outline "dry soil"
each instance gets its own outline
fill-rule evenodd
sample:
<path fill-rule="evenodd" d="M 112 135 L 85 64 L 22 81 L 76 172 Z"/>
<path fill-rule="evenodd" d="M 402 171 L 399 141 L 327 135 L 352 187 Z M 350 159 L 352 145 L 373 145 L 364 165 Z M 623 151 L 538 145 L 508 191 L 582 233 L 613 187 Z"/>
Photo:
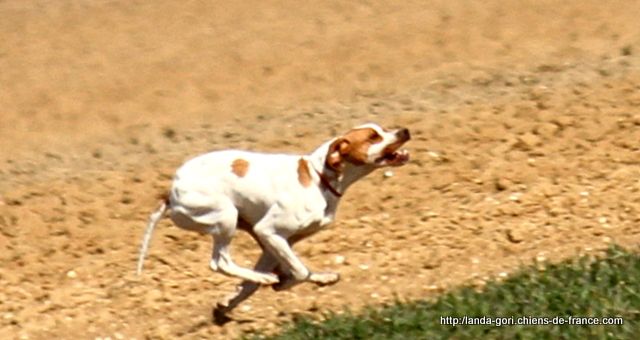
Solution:
<path fill-rule="evenodd" d="M 430 297 L 465 282 L 481 286 L 489 277 L 503 278 L 523 264 L 558 260 L 579 254 L 599 252 L 612 242 L 635 248 L 640 239 L 640 1 L 484 0 L 316 2 L 312 5 L 295 1 L 126 1 L 0 1 L 0 271 L 0 339 L 226 338 L 251 329 L 272 329 L 300 314 L 316 314 L 403 299 Z M 217 299 L 233 290 L 238 281 L 209 271 L 210 238 L 176 229 L 165 219 L 157 229 L 143 276 L 133 274 L 140 238 L 157 195 L 168 188 L 173 171 L 187 158 L 209 150 L 232 148 L 305 154 L 325 140 L 367 120 L 412 129 L 412 162 L 386 178 L 380 171 L 357 183 L 343 198 L 336 224 L 295 247 L 311 269 L 340 271 L 343 280 L 331 288 L 302 285 L 281 294 L 264 288 L 232 314 L 235 320 L 222 328 L 211 323 L 211 309 Z M 240 234 L 233 247 L 235 260 L 249 267 L 259 251 L 247 236 Z"/>

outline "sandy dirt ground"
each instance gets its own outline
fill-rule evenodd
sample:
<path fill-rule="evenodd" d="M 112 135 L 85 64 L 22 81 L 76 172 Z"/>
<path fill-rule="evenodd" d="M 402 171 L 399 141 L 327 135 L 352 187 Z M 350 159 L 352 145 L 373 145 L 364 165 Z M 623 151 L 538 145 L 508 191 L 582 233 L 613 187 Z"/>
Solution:
<path fill-rule="evenodd" d="M 523 264 L 557 260 L 583 253 L 598 253 L 611 242 L 634 247 L 640 240 L 640 1 L 489 0 L 478 2 L 459 0 L 413 2 L 361 1 L 325 1 L 310 6 L 292 1 L 134 1 L 0 0 L 0 263 L 0 339 L 121 339 L 230 338 L 252 329 L 270 329 L 303 313 L 311 315 L 403 299 L 430 297 L 464 282 L 481 286 L 490 277 L 504 277 Z M 209 271 L 210 238 L 180 230 L 164 220 L 156 230 L 143 276 L 134 275 L 138 247 L 148 214 L 156 207 L 156 195 L 166 190 L 176 167 L 189 157 L 211 150 L 231 147 L 305 154 L 325 140 L 357 124 L 369 121 L 412 128 L 412 162 L 386 178 L 380 171 L 355 184 L 342 201 L 336 224 L 295 247 L 311 269 L 340 271 L 343 280 L 333 287 L 300 286 L 278 294 L 265 287 L 233 313 L 234 321 L 221 328 L 211 323 L 211 310 L 217 300 L 233 290 L 238 281 Z M 249 267 L 259 251 L 249 237 L 240 233 L 232 251 L 237 262 Z"/>

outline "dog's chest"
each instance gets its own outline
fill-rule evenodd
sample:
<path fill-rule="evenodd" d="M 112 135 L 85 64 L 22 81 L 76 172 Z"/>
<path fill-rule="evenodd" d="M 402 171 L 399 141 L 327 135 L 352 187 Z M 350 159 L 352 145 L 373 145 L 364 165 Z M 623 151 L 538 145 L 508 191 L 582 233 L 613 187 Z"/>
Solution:
<path fill-rule="evenodd" d="M 297 230 L 288 238 L 290 242 L 294 243 L 298 241 L 308 237 L 318 232 L 326 227 L 329 222 L 315 221 Z"/>

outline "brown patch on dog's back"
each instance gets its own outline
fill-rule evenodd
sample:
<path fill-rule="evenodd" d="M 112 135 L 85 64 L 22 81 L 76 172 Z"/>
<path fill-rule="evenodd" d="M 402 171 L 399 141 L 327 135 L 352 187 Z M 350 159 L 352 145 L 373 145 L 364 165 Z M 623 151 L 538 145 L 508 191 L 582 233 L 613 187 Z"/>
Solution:
<path fill-rule="evenodd" d="M 298 166 L 297 170 L 298 176 L 298 180 L 303 187 L 309 187 L 311 184 L 312 179 L 311 176 L 309 169 L 308 162 L 302 158 L 300 158 L 298 162 Z"/>
<path fill-rule="evenodd" d="M 232 171 L 236 176 L 240 177 L 244 177 L 248 171 L 249 166 L 249 162 L 243 159 L 235 159 L 231 165 Z"/>

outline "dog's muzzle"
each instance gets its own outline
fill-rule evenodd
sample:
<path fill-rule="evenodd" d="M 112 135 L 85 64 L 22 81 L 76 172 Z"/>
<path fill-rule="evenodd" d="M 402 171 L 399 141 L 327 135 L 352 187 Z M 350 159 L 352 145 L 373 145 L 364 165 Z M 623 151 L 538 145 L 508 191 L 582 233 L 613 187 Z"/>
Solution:
<path fill-rule="evenodd" d="M 409 130 L 406 128 L 401 128 L 403 129 L 399 129 L 396 133 L 396 138 L 404 143 L 410 140 L 411 138 Z"/>
<path fill-rule="evenodd" d="M 410 157 L 408 150 L 404 149 L 399 150 L 401 146 L 411 139 L 410 133 L 407 128 L 401 128 L 395 133 L 396 141 L 385 148 L 382 153 L 382 156 L 376 159 L 376 163 L 382 166 L 400 166 L 405 164 L 409 161 Z"/>

